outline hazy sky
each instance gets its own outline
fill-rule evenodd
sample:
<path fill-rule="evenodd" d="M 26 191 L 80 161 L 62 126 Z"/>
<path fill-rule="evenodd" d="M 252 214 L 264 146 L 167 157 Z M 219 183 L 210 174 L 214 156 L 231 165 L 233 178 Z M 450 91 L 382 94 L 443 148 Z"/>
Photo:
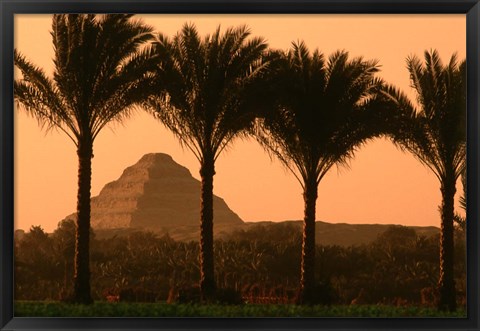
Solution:
<path fill-rule="evenodd" d="M 317 48 L 327 55 L 339 49 L 345 49 L 353 56 L 363 56 L 367 59 L 379 59 L 381 66 L 380 76 L 401 88 L 413 98 L 405 60 L 407 56 L 415 54 L 423 58 L 423 50 L 436 48 L 446 63 L 454 52 L 464 59 L 466 48 L 465 15 L 137 15 L 145 22 L 167 35 L 174 35 L 186 21 L 195 23 L 202 35 L 213 32 L 220 23 L 223 28 L 244 24 L 250 27 L 253 35 L 264 37 L 272 48 L 288 49 L 292 41 L 303 40 L 312 51 Z M 375 140 L 358 150 L 348 168 L 332 168 L 319 185 L 316 219 L 336 223 L 378 223 L 412 225 L 440 225 L 440 217 L 437 209 L 441 202 L 438 182 L 435 176 L 410 155 L 402 152 L 387 140 Z M 39 225 L 51 232 L 63 218 L 76 210 L 77 178 L 77 159 L 75 146 L 63 133 L 55 131 L 46 133 L 40 129 L 35 119 L 28 117 L 23 111 L 15 110 L 15 228 L 29 229 L 31 225 Z M 301 187 L 292 174 L 286 171 L 277 160 L 271 160 L 254 140 L 238 140 L 217 160 L 214 181 L 214 193 L 224 198 L 228 205 L 245 221 L 277 221 L 302 219 L 304 208 Z M 153 116 L 139 111 L 122 124 L 109 125 L 97 138 L 94 145 L 92 196 L 97 195 L 105 184 L 117 179 L 125 168 L 136 163 L 145 153 L 160 152 L 171 154 L 175 161 L 187 167 L 195 178 L 199 178 L 199 164 L 191 152 L 182 149 L 176 139 Z M 50 75 L 53 71 L 53 51 L 50 34 L 51 16 L 34 14 L 15 16 L 15 47 Z M 457 185 L 457 201 L 462 189 L 461 185 Z"/>

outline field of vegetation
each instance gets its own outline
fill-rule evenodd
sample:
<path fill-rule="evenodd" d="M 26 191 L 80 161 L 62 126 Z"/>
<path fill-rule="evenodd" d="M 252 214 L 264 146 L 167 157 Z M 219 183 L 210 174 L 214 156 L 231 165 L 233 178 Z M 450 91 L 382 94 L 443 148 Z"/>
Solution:
<path fill-rule="evenodd" d="M 300 264 L 301 232 L 287 223 L 278 227 L 266 237 L 259 229 L 239 232 L 227 240 L 215 242 L 216 275 L 220 294 L 219 305 L 197 305 L 199 295 L 197 286 L 199 277 L 198 242 L 177 242 L 166 236 L 160 237 L 150 232 L 139 232 L 117 237 L 98 239 L 92 236 L 92 292 L 96 303 L 92 306 L 69 305 L 61 302 L 73 287 L 74 221 L 62 221 L 53 234 L 47 234 L 38 226 L 25 233 L 17 232 L 15 243 L 16 296 L 15 315 L 20 316 L 367 316 L 375 317 L 412 316 L 465 316 L 465 263 L 464 232 L 457 228 L 456 268 L 459 310 L 449 315 L 435 309 L 435 287 L 438 281 L 438 236 L 426 237 L 417 235 L 413 229 L 394 225 L 370 244 L 350 247 L 332 246 L 317 246 L 316 255 L 317 291 L 324 305 L 310 306 L 294 306 L 299 279 L 298 268 Z"/>

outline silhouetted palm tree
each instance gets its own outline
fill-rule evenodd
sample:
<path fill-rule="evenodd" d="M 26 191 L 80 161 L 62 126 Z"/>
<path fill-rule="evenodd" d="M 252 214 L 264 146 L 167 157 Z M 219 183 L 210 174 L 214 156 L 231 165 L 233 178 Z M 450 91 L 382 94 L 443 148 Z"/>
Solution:
<path fill-rule="evenodd" d="M 290 51 L 274 63 L 266 85 L 267 93 L 263 98 L 262 107 L 267 106 L 263 119 L 259 119 L 256 135 L 257 139 L 270 153 L 274 155 L 291 171 L 302 186 L 305 204 L 300 293 L 299 302 L 306 303 L 315 302 L 315 277 L 314 273 L 316 200 L 318 185 L 330 168 L 336 164 L 345 164 L 352 157 L 355 150 L 369 139 L 382 134 L 381 117 L 377 116 L 377 111 L 382 103 L 376 93 L 382 88 L 382 80 L 373 77 L 378 70 L 377 61 L 366 61 L 361 58 L 348 59 L 348 52 L 340 51 L 333 54 L 326 61 L 322 53 L 316 51 L 311 55 L 305 43 L 294 43 Z"/>
<path fill-rule="evenodd" d="M 73 302 L 88 304 L 92 302 L 90 291 L 89 247 L 91 167 L 91 160 L 93 156 L 93 143 L 99 133 L 109 122 L 124 119 L 130 112 L 135 103 L 141 101 L 150 84 L 150 78 L 148 74 L 150 55 L 147 50 L 141 50 L 144 44 L 153 37 L 151 28 L 137 21 L 130 20 L 132 15 L 116 14 L 109 15 L 77 14 L 53 15 L 51 32 L 54 50 L 54 79 L 49 78 L 42 69 L 38 68 L 15 50 L 15 64 L 20 70 L 23 77 L 16 80 L 14 84 L 15 100 L 22 106 L 44 126 L 58 129 L 66 134 L 75 144 L 79 161 L 78 182 L 74 288 Z"/>
<path fill-rule="evenodd" d="M 399 130 L 394 130 L 391 136 L 394 142 L 404 149 L 412 153 L 417 159 L 431 170 L 439 180 L 442 197 L 441 212 L 440 267 L 439 291 L 440 295 L 439 309 L 456 310 L 456 295 L 453 271 L 454 267 L 453 253 L 454 247 L 454 198 L 456 191 L 456 182 L 466 168 L 466 68 L 465 60 L 459 63 L 456 55 L 453 55 L 447 65 L 443 65 L 438 53 L 435 49 L 434 51 L 425 51 L 425 64 L 415 56 L 407 58 L 407 67 L 410 74 L 411 85 L 416 92 L 419 108 L 414 107 L 407 97 L 391 87 L 389 93 L 396 103 L 400 115 Z"/>
<path fill-rule="evenodd" d="M 211 35 L 201 38 L 194 25 L 186 25 L 171 39 L 161 34 L 154 46 L 160 59 L 158 71 L 158 78 L 161 86 L 167 88 L 150 99 L 147 106 L 161 122 L 177 136 L 182 144 L 192 151 L 200 163 L 201 186 L 200 259 L 201 278 L 200 283 L 203 299 L 210 299 L 214 293 L 215 289 L 213 251 L 213 177 L 215 173 L 215 160 L 234 138 L 244 133 L 244 129 L 253 123 L 255 115 L 247 109 L 243 99 L 251 82 L 255 80 L 266 65 L 262 61 L 262 55 L 267 46 L 261 38 L 247 39 L 250 34 L 249 29 L 244 26 L 227 29 L 222 35 L 219 28 Z"/>

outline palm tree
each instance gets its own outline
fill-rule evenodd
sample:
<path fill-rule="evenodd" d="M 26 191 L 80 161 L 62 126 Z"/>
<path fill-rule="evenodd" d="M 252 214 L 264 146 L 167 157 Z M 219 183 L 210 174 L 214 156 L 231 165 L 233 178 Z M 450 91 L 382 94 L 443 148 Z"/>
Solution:
<path fill-rule="evenodd" d="M 456 191 L 456 182 L 465 170 L 466 164 L 466 68 L 465 60 L 459 63 L 455 53 L 447 65 L 443 65 L 437 51 L 424 51 L 425 64 L 417 56 L 407 57 L 407 67 L 410 74 L 411 87 L 416 91 L 419 108 L 414 107 L 407 97 L 397 90 L 390 88 L 389 94 L 396 103 L 400 115 L 397 127 L 391 134 L 392 140 L 403 149 L 412 153 L 418 160 L 432 171 L 439 180 L 442 197 L 441 212 L 441 231 L 440 248 L 439 309 L 456 310 L 456 295 L 453 270 L 454 270 L 454 198 Z"/>
<path fill-rule="evenodd" d="M 191 150 L 200 163 L 201 189 L 200 244 L 200 267 L 201 275 L 200 286 L 203 299 L 211 299 L 215 290 L 213 248 L 213 177 L 215 173 L 215 162 L 223 150 L 238 136 L 243 134 L 245 129 L 252 124 L 255 116 L 253 112 L 249 111 L 245 97 L 253 84 L 267 65 L 262 60 L 262 55 L 267 46 L 261 38 L 247 39 L 250 34 L 249 29 L 245 26 L 229 28 L 221 35 L 219 26 L 214 33 L 203 38 L 199 36 L 195 26 L 186 24 L 172 39 L 160 34 L 154 46 L 159 57 L 158 80 L 165 89 L 159 91 L 158 95 L 149 99 L 147 106 L 160 121 L 178 137 L 183 146 Z"/>
<path fill-rule="evenodd" d="M 381 134 L 381 118 L 378 114 L 382 101 L 376 93 L 382 88 L 382 80 L 375 78 L 375 73 L 379 70 L 376 61 L 366 61 L 361 58 L 348 59 L 348 52 L 338 51 L 325 60 L 324 55 L 316 51 L 311 55 L 304 42 L 294 43 L 292 48 L 287 54 L 283 54 L 272 69 L 266 84 L 267 96 L 263 96 L 264 117 L 259 120 L 255 135 L 257 139 L 271 154 L 276 156 L 294 175 L 302 187 L 305 206 L 304 220 L 299 303 L 315 303 L 315 277 L 314 273 L 316 200 L 319 183 L 333 165 L 345 165 L 357 148 L 368 140 Z"/>
<path fill-rule="evenodd" d="M 16 51 L 14 56 L 15 64 L 21 71 L 22 77 L 14 82 L 14 91 L 16 102 L 38 120 L 39 124 L 49 129 L 58 129 L 66 134 L 76 146 L 79 161 L 75 257 L 74 291 L 72 301 L 79 303 L 91 304 L 89 255 L 91 164 L 93 156 L 93 143 L 100 131 L 111 121 L 119 121 L 129 115 L 134 105 L 143 99 L 150 84 L 149 61 L 153 63 L 148 50 L 141 50 L 144 44 L 153 37 L 152 28 L 141 23 L 130 19 L 132 15 L 116 14 L 109 15 L 77 14 L 53 15 L 51 32 L 54 50 L 54 72 L 53 79 L 49 78 L 42 69 L 37 67 Z"/>

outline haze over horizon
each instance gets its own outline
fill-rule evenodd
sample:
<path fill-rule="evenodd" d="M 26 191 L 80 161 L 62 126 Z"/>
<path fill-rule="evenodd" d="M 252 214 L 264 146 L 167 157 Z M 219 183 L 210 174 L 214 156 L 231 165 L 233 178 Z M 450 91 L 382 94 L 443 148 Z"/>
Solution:
<path fill-rule="evenodd" d="M 414 54 L 423 59 L 423 50 L 438 49 L 445 64 L 456 51 L 461 59 L 465 58 L 466 42 L 466 15 L 442 15 L 136 15 L 159 31 L 170 36 L 177 32 L 185 22 L 195 23 L 201 35 L 212 33 L 220 23 L 223 29 L 245 23 L 251 28 L 252 36 L 263 36 L 272 48 L 288 49 L 292 41 L 303 40 L 312 52 L 316 47 L 327 56 L 339 48 L 349 51 L 351 57 L 362 56 L 366 59 L 378 59 L 381 66 L 379 76 L 400 88 L 414 100 L 404 59 Z M 440 216 L 437 208 L 441 202 L 438 179 L 411 155 L 401 151 L 385 139 L 376 139 L 358 150 L 348 169 L 332 168 L 319 185 L 317 205 L 317 220 L 333 223 L 367 223 L 439 226 Z M 63 218 L 76 210 L 77 172 L 77 159 L 74 145 L 63 133 L 56 131 L 45 133 L 38 125 L 38 121 L 15 109 L 15 228 L 27 230 L 33 225 L 39 225 L 51 232 Z M 271 159 L 254 140 L 236 140 L 217 160 L 213 192 L 224 199 L 230 208 L 245 221 L 278 221 L 303 219 L 303 200 L 300 186 L 293 176 L 282 167 L 279 161 Z M 113 130 L 103 130 L 95 142 L 92 175 L 92 197 L 97 195 L 105 184 L 117 179 L 125 168 L 137 162 L 144 154 L 159 152 L 170 154 L 175 161 L 188 168 L 193 176 L 198 179 L 199 164 L 191 152 L 182 149 L 176 138 L 149 114 L 139 111 L 123 123 L 108 127 Z M 15 47 L 31 61 L 51 75 L 53 71 L 53 51 L 50 34 L 51 15 L 23 14 L 15 16 Z M 463 188 L 458 184 L 456 201 Z"/>

